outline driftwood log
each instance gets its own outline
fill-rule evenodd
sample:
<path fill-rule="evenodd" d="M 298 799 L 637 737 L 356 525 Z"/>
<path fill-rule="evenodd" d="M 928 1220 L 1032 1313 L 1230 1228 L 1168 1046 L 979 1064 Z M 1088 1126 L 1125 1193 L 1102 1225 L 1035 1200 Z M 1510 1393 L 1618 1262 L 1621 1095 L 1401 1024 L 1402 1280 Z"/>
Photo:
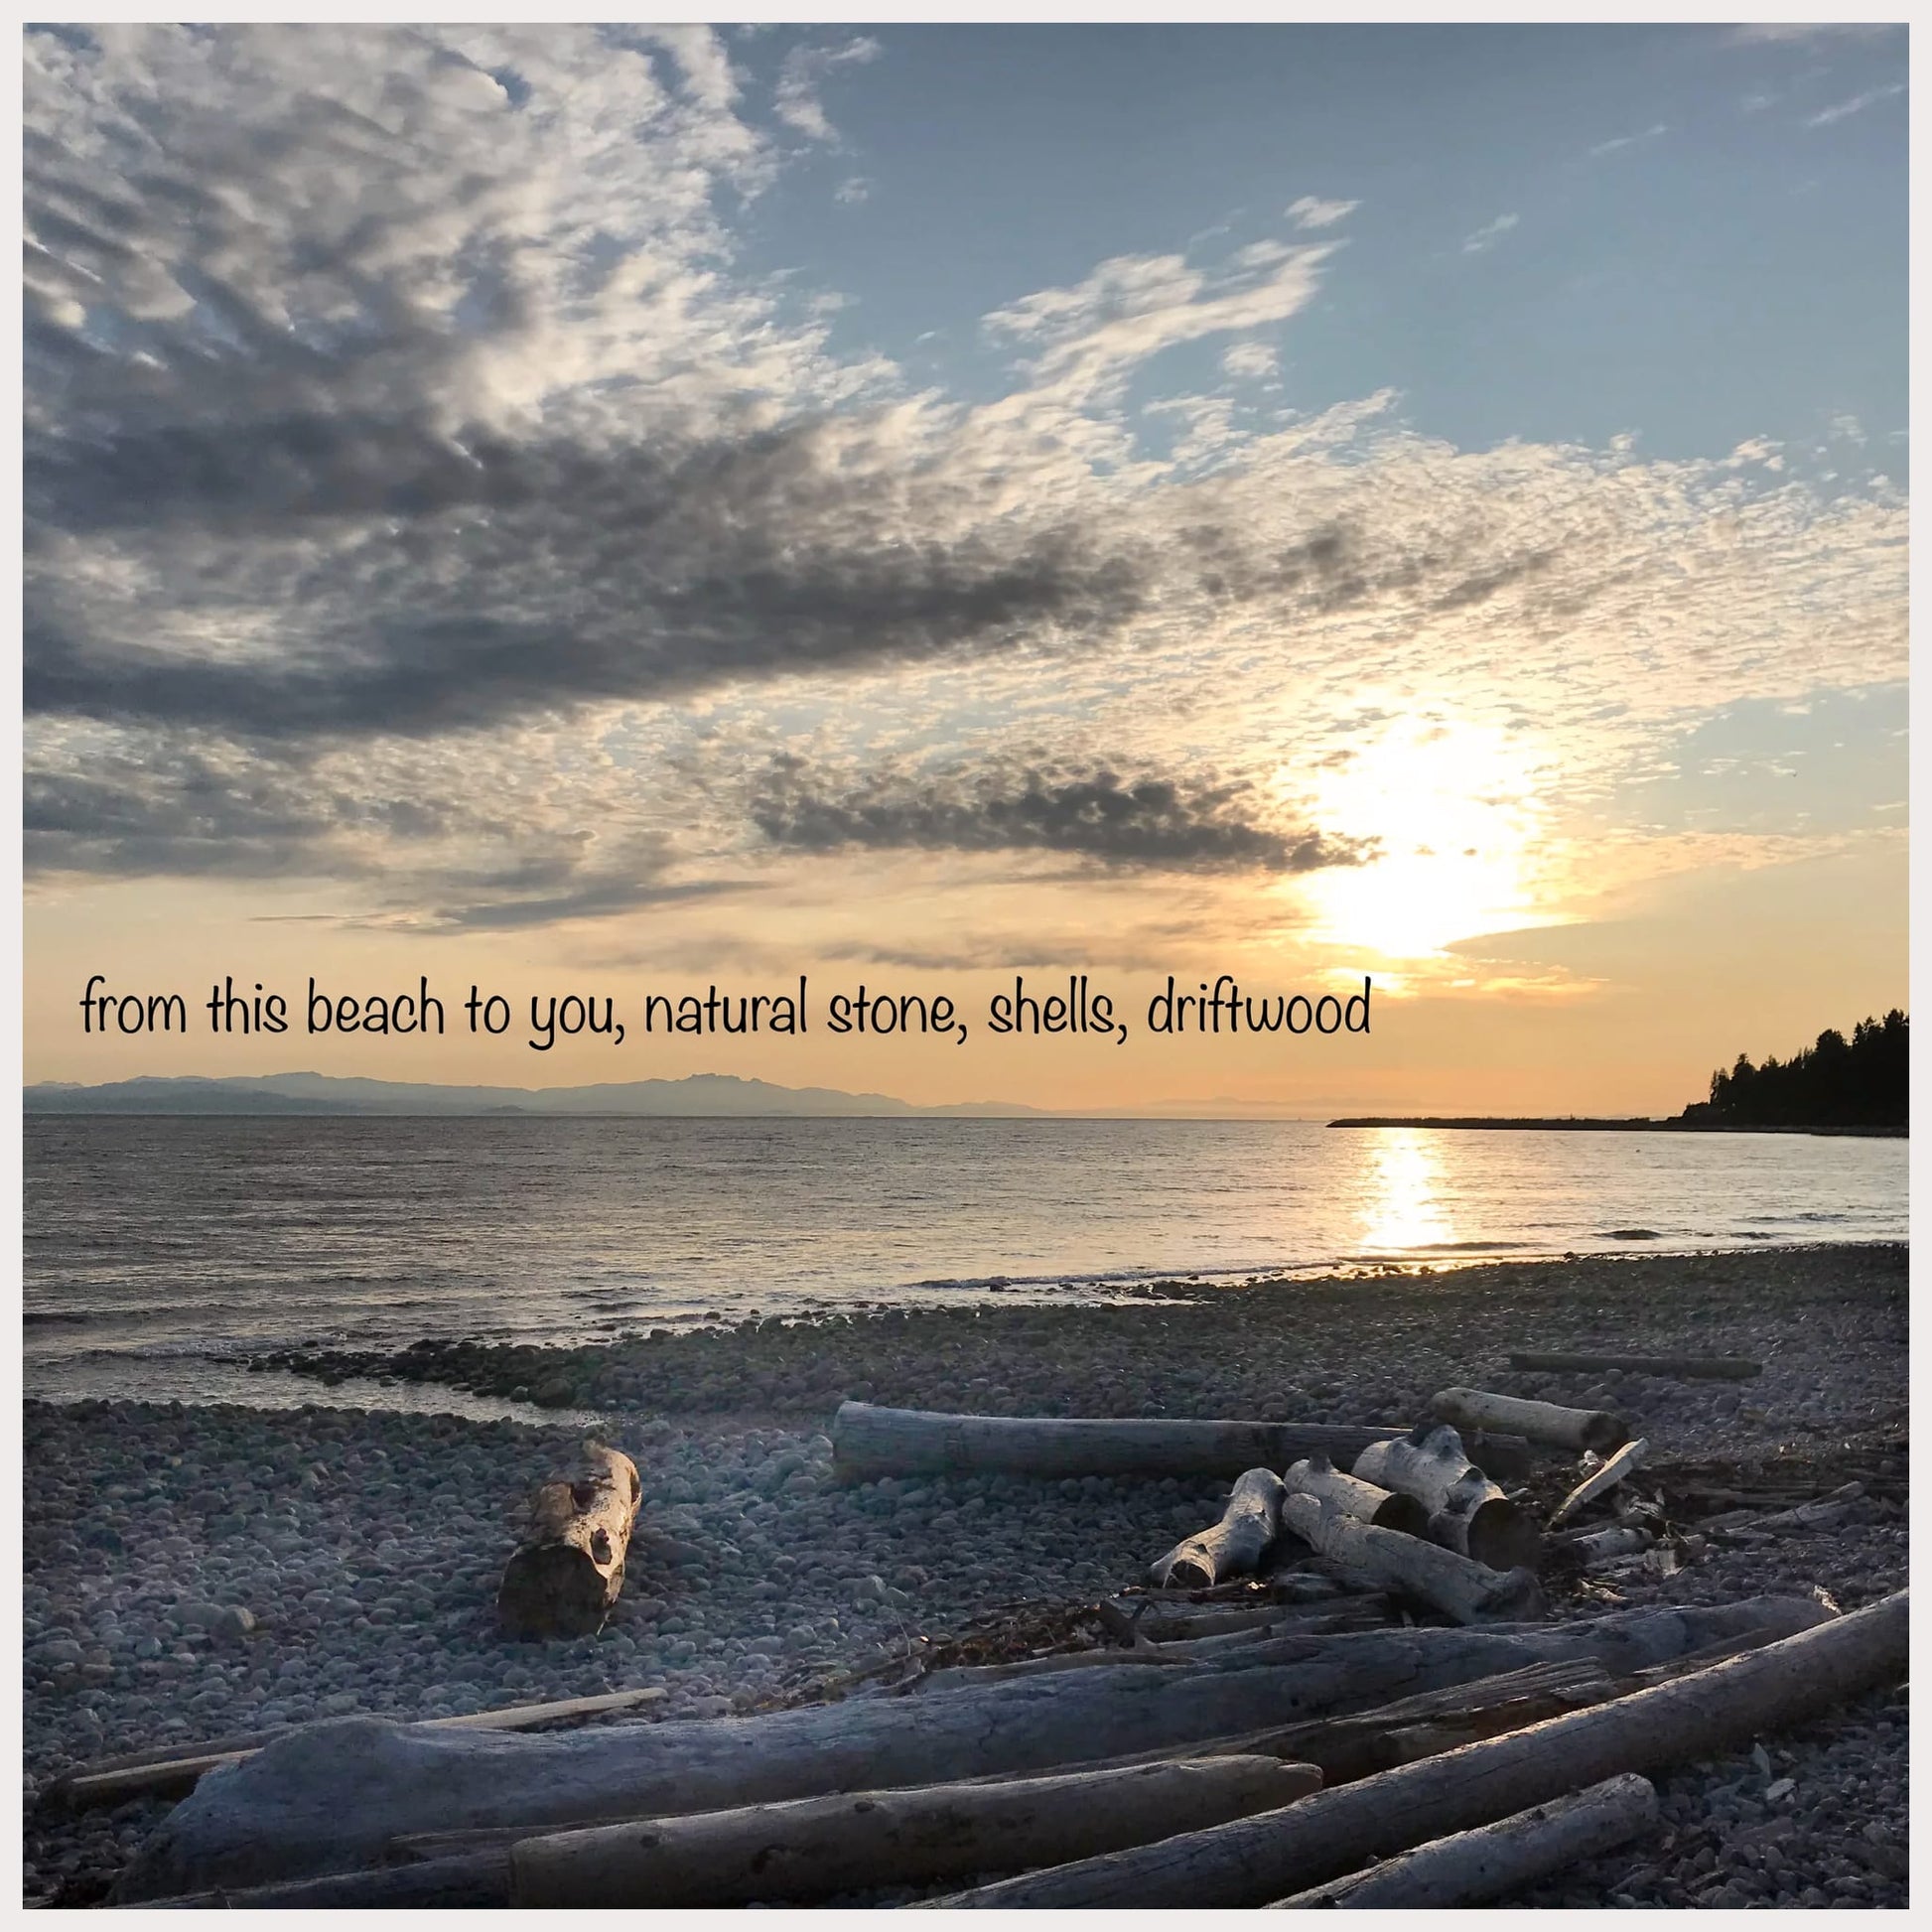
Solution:
<path fill-rule="evenodd" d="M 1623 1420 L 1605 1411 L 1584 1410 L 1455 1386 L 1438 1393 L 1431 1401 L 1432 1414 L 1462 1429 L 1473 1428 L 1514 1433 L 1531 1442 L 1576 1449 L 1612 1450 L 1630 1439 L 1632 1432 Z"/>
<path fill-rule="evenodd" d="M 1616 1370 L 1668 1379 L 1751 1379 L 1761 1375 L 1763 1364 L 1749 1359 L 1684 1356 L 1605 1355 L 1513 1351 L 1507 1356 L 1510 1368 L 1527 1371 L 1595 1373 Z"/>
<path fill-rule="evenodd" d="M 1638 1524 L 1609 1526 L 1571 1540 L 1568 1546 L 1587 1568 L 1648 1550 L 1656 1540 L 1653 1532 Z"/>
<path fill-rule="evenodd" d="M 641 1487 L 635 1465 L 620 1451 L 596 1443 L 585 1443 L 581 1469 L 539 1487 L 532 1500 L 525 1537 L 507 1564 L 496 1600 L 504 1630 L 517 1637 L 575 1637 L 597 1633 L 621 1591 L 627 1547 L 640 1502 Z"/>
<path fill-rule="evenodd" d="M 1283 1479 L 1268 1468 L 1251 1468 L 1237 1479 L 1220 1520 L 1209 1528 L 1178 1543 L 1152 1566 L 1148 1578 L 1153 1587 L 1209 1587 L 1236 1577 L 1252 1575 L 1279 1534 Z"/>
<path fill-rule="evenodd" d="M 1283 1503 L 1282 1527 L 1303 1538 L 1317 1552 L 1385 1589 L 1427 1603 L 1464 1624 L 1539 1616 L 1543 1611 L 1543 1597 L 1534 1572 L 1520 1568 L 1501 1573 L 1431 1542 L 1361 1523 L 1303 1494 L 1290 1494 Z"/>
<path fill-rule="evenodd" d="M 1791 1615 L 1634 1672 L 1614 1676 L 1597 1657 L 1538 1664 L 1412 1697 L 1363 1712 L 1204 1741 L 1190 1748 L 1189 1757 L 1264 1756 L 1312 1765 L 1324 1786 L 1362 1777 L 1649 1687 L 1825 1620 L 1822 1605 L 1789 1603 Z M 547 1835 L 526 1826 L 413 1835 L 391 1841 L 390 1853 L 420 1860 L 442 1860 L 461 1853 L 505 1850 L 520 1840 Z M 1176 1761 L 1173 1752 L 1159 1750 L 1081 1765 L 1083 1775 Z M 997 1784 L 1012 1791 L 1016 1780 L 982 1778 L 970 1786 Z"/>
<path fill-rule="evenodd" d="M 944 1907 L 1007 1908 L 1133 1906 L 1241 1907 L 1281 1899 L 1438 1837 L 1479 1826 L 1598 1780 L 1628 1772 L 1653 1773 L 1737 1746 L 1763 1732 L 1786 1728 L 1905 1673 L 1908 1653 L 1908 1591 L 1899 1591 L 1868 1607 L 1653 1689 L 1312 1795 L 1290 1808 L 1104 1858 L 1075 1863 L 935 1901 Z"/>
<path fill-rule="evenodd" d="M 395 1837 L 515 1826 L 538 1831 L 985 1775 L 1025 1775 L 1156 1749 L 1182 1756 L 1201 1741 L 1379 1703 L 1540 1662 L 1595 1657 L 1615 1672 L 1634 1670 L 1748 1630 L 1824 1614 L 1811 1602 L 1760 1598 L 1745 1604 L 1648 1609 L 1525 1632 L 1430 1627 L 1280 1641 L 1264 1661 L 1075 1670 L 948 1691 L 942 1671 L 912 1695 L 849 1700 L 741 1719 L 677 1721 L 526 1735 L 445 1730 L 351 1717 L 306 1726 L 209 1775 L 159 1824 L 122 1881 L 128 1901 L 300 1878 L 377 1863 Z"/>
<path fill-rule="evenodd" d="M 1568 1493 L 1550 1519 L 1549 1528 L 1556 1529 L 1587 1504 L 1621 1483 L 1642 1464 L 1648 1453 L 1648 1440 L 1638 1439 L 1626 1444 L 1582 1480 Z"/>
<path fill-rule="evenodd" d="M 450 1834 L 397 1849 L 431 1852 L 416 1861 L 266 1886 L 200 1894 L 168 1904 L 230 1908 L 617 1907 L 710 1907 L 812 1901 L 846 1891 L 940 1881 L 990 1869 L 1025 1869 L 1150 1842 L 1154 1838 L 1282 1807 L 1319 1788 L 1319 1772 L 1276 1757 L 1231 1754 L 1041 1777 L 873 1791 L 717 1812 L 647 1819 L 564 1833 Z"/>
<path fill-rule="evenodd" d="M 1436 1542 L 1491 1569 L 1536 1568 L 1540 1558 L 1540 1538 L 1535 1526 L 1486 1473 L 1469 1460 L 1457 1431 L 1449 1423 L 1422 1424 L 1404 1436 L 1373 1445 L 1355 1459 L 1356 1476 L 1417 1499 L 1428 1513 L 1426 1533 Z"/>
<path fill-rule="evenodd" d="M 1374 1526 L 1412 1535 L 1425 1534 L 1430 1510 L 1415 1497 L 1338 1470 L 1326 1455 L 1315 1455 L 1302 1459 L 1289 1467 L 1284 1478 L 1286 1489 L 1311 1496 L 1318 1502 Z"/>
<path fill-rule="evenodd" d="M 1350 1461 L 1372 1441 L 1400 1432 L 1401 1425 L 1373 1428 L 1253 1421 L 1199 1421 L 1175 1419 L 1081 1419 L 971 1416 L 894 1409 L 847 1401 L 836 1412 L 832 1432 L 836 1474 L 846 1480 L 914 1474 L 996 1472 L 1057 1478 L 1092 1474 L 1233 1478 L 1256 1466 L 1279 1469 L 1316 1449 Z"/>
<path fill-rule="evenodd" d="M 178 1797 L 191 1790 L 203 1775 L 220 1765 L 235 1762 L 291 1732 L 286 1726 L 275 1730 L 231 1736 L 185 1748 L 175 1746 L 95 1760 L 60 1777 L 42 1795 L 40 1802 L 48 1807 L 75 1810 L 146 1796 Z M 618 1713 L 664 1700 L 669 1694 L 658 1686 L 418 1721 L 434 1728 L 519 1730 L 557 1722 Z"/>
<path fill-rule="evenodd" d="M 1344 1908 L 1450 1908 L 1489 1903 L 1655 1829 L 1659 1818 L 1655 1788 L 1645 1777 L 1623 1774 L 1485 1826 L 1433 1841 L 1363 1871 L 1280 1901 L 1277 1909 Z"/>
<path fill-rule="evenodd" d="M 511 1902 L 528 1907 L 658 1907 L 742 1905 L 761 1901 L 807 1901 L 883 1885 L 927 1883 L 992 1870 L 1023 1870 L 1090 1856 L 1286 1805 L 1319 1788 L 1319 1772 L 1270 1756 L 1225 1756 L 1009 1781 L 883 1790 L 524 1839 L 510 1850 Z"/>

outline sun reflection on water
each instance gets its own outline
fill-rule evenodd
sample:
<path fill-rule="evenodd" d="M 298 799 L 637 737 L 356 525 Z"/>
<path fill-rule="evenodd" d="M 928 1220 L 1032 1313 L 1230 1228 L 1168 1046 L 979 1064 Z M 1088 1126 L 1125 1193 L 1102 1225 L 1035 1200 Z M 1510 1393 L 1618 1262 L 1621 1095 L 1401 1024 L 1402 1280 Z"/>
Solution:
<path fill-rule="evenodd" d="M 1377 1254 L 1449 1246 L 1456 1239 L 1444 1197 L 1444 1172 L 1429 1138 L 1416 1130 L 1388 1129 L 1377 1132 L 1364 1184 L 1362 1248 Z"/>

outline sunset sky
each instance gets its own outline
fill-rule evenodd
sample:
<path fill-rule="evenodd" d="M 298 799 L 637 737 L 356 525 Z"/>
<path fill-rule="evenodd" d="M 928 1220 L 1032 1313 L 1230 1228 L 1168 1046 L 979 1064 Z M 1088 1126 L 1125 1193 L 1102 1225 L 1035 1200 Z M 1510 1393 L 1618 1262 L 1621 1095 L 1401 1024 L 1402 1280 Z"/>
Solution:
<path fill-rule="evenodd" d="M 1741 1049 L 1759 1057 L 1906 1000 L 1906 40 L 1903 30 L 1682 28 L 45 28 L 26 34 L 26 1078 L 297 1070 L 537 1086 L 716 1071 L 944 1100 L 1196 1111 L 1675 1111 Z M 643 1040 L 531 1052 L 517 1027 L 500 1039 L 210 1039 L 198 1004 L 221 974 L 282 989 L 583 994 L 878 990 L 952 994 L 972 1022 L 1018 971 L 1042 994 L 1082 969 L 1127 1012 L 1129 1039 Z M 1158 1040 L 1140 1023 L 1168 973 L 1268 994 L 1376 991 L 1369 1037 Z M 90 972 L 118 991 L 185 993 L 201 1027 L 188 1039 L 83 1038 L 77 1002 Z"/>

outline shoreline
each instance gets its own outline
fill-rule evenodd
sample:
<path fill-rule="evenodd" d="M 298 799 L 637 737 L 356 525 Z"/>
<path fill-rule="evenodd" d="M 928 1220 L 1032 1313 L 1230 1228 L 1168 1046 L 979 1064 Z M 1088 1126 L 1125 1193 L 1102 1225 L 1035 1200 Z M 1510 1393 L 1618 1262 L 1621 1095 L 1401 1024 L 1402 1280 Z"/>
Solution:
<path fill-rule="evenodd" d="M 1121 1307 L 1011 1306 L 763 1322 L 643 1341 L 627 1351 L 404 1351 L 410 1380 L 488 1384 L 538 1371 L 597 1399 L 530 1423 L 379 1410 L 26 1402 L 25 1749 L 30 1794 L 83 1759 L 358 1712 L 412 1719 L 647 1685 L 664 1688 L 663 1717 L 720 1716 L 818 1687 L 918 1633 L 944 1638 L 1000 1604 L 1089 1601 L 1137 1579 L 1153 1554 L 1220 1512 L 1224 1483 L 940 1476 L 844 1485 L 833 1479 L 827 1431 L 837 1399 L 994 1413 L 1265 1416 L 1347 1423 L 1413 1419 L 1434 1389 L 1459 1382 L 1627 1412 L 1662 1455 L 1764 1457 L 1784 1447 L 1827 1460 L 1848 1438 L 1888 1444 L 1906 1433 L 1906 1248 L 1893 1245 L 1482 1265 L 1442 1275 L 1272 1285 Z M 1747 1753 L 1667 1780 L 1679 1850 L 1630 1852 L 1604 1883 L 1640 1902 L 1720 1902 L 1712 1876 L 1745 1885 L 1723 1847 L 1743 1826 L 1773 1834 L 1790 1863 L 1789 1902 L 1897 1902 L 1904 1879 L 1884 1875 L 1904 1844 L 1904 1708 L 1882 1700 L 1802 1733 L 1766 1740 L 1798 1794 L 1770 1803 Z M 493 1594 L 527 1489 L 574 1452 L 589 1412 L 639 1466 L 646 1494 L 625 1590 L 601 1636 L 570 1643 L 510 1644 L 493 1628 Z M 1874 1508 L 1829 1537 L 1719 1552 L 1673 1577 L 1618 1584 L 1629 1601 L 1704 1601 L 1825 1585 L 1848 1610 L 1904 1583 L 1904 1521 Z M 27 1896 L 95 1903 L 161 1812 L 150 1799 L 70 1819 L 29 1815 Z M 1766 1368 L 1743 1385 L 1506 1371 L 1507 1348 L 1610 1348 L 1751 1356 Z"/>
<path fill-rule="evenodd" d="M 1784 1125 L 1686 1121 L 1675 1118 L 1572 1117 L 1496 1117 L 1379 1116 L 1338 1118 L 1325 1122 L 1328 1129 L 1424 1129 L 1449 1131 L 1594 1132 L 1647 1132 L 1713 1135 L 1788 1135 L 1835 1138 L 1909 1139 L 1907 1126 L 1865 1125 Z"/>

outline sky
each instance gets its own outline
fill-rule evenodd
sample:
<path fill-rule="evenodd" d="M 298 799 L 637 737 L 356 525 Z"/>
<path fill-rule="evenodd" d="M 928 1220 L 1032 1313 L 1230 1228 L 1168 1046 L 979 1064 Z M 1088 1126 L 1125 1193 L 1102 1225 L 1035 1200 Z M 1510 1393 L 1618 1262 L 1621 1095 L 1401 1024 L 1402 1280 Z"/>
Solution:
<path fill-rule="evenodd" d="M 1760 1058 L 1906 1000 L 1906 40 L 1902 28 L 39 27 L 25 35 L 25 1071 L 29 1081 L 294 1070 L 536 1086 L 720 1071 L 942 1101 L 1164 1112 L 1675 1112 L 1742 1050 Z M 804 973 L 813 993 L 949 994 L 969 1036 L 643 1037 L 529 1046 L 529 998 L 779 992 Z M 1264 996 L 1374 993 L 1367 1035 L 1160 1036 L 1145 1020 L 1168 975 Z M 444 1038 L 308 1035 L 301 997 L 413 990 L 425 976 L 452 1008 Z M 1127 1021 L 1127 1035 L 995 1036 L 983 1022 L 995 991 L 1047 993 L 1082 972 Z M 184 993 L 190 1035 L 83 1032 L 81 991 L 96 972 L 113 994 Z M 295 996 L 287 1035 L 212 1036 L 200 1003 L 219 978 Z M 472 986 L 508 998 L 520 1024 L 474 1037 L 456 1008 Z"/>

